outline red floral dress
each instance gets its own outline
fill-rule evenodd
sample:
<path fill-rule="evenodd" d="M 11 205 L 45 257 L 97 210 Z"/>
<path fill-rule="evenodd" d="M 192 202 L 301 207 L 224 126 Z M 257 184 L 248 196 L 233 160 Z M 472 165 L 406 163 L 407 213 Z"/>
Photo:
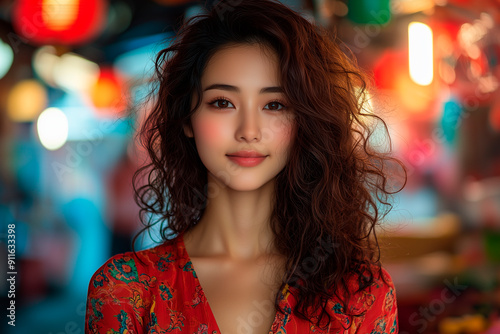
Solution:
<path fill-rule="evenodd" d="M 153 248 L 137 252 L 138 256 L 131 252 L 113 256 L 94 273 L 89 285 L 86 314 L 85 333 L 129 334 L 150 333 L 174 333 L 221 334 L 217 324 L 185 248 L 182 233 L 173 239 Z M 360 333 L 367 334 L 398 333 L 397 310 L 394 286 L 388 273 L 383 269 L 387 284 L 377 277 L 374 285 L 355 295 L 355 303 L 349 306 L 350 310 L 358 313 L 366 311 L 363 316 L 354 317 L 352 325 L 338 300 L 332 299 L 328 301 L 328 312 L 332 319 L 329 329 L 325 331 L 294 315 L 292 311 L 296 301 L 291 287 L 286 287 L 280 305 L 286 311 L 284 315 L 277 313 L 268 334 L 281 333 Z M 357 283 L 353 278 L 351 287 L 355 288 Z M 246 332 L 243 327 L 240 332 Z"/>

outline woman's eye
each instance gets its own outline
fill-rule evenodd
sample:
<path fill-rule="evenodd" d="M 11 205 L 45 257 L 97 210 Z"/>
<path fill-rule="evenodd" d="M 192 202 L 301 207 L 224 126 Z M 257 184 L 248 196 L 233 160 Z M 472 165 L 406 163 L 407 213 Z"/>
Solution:
<path fill-rule="evenodd" d="M 268 109 L 273 110 L 282 110 L 286 109 L 286 106 L 279 102 L 275 101 L 274 101 L 267 104 L 270 108 Z M 281 109 L 279 109 L 279 106 L 281 106 Z"/>
<path fill-rule="evenodd" d="M 227 100 L 223 99 L 217 99 L 212 102 L 209 104 L 214 105 L 215 103 L 215 107 L 220 109 L 227 108 L 228 106 L 228 104 L 232 106 L 232 103 Z"/>
<path fill-rule="evenodd" d="M 209 103 L 209 105 L 213 105 L 215 108 L 219 109 L 223 109 L 231 107 L 234 108 L 234 106 L 231 102 L 226 99 L 221 98 L 217 98 Z M 286 106 L 281 103 L 277 101 L 272 101 L 267 104 L 268 108 L 266 108 L 266 109 L 274 111 L 285 110 Z"/>

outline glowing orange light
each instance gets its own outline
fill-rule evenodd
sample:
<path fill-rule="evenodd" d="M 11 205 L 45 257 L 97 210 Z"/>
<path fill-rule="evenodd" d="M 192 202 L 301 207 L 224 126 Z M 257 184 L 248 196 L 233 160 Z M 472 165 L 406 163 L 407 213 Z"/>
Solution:
<path fill-rule="evenodd" d="M 63 31 L 68 29 L 76 20 L 78 16 L 78 6 L 79 0 L 43 0 L 42 5 L 42 18 L 47 27 L 54 31 Z"/>
<path fill-rule="evenodd" d="M 125 86 L 119 75 L 118 76 L 112 68 L 101 68 L 101 70 L 97 81 L 90 91 L 90 95 L 92 102 L 100 114 L 107 114 L 112 113 L 114 114 L 123 112 L 126 107 L 127 91 Z"/>

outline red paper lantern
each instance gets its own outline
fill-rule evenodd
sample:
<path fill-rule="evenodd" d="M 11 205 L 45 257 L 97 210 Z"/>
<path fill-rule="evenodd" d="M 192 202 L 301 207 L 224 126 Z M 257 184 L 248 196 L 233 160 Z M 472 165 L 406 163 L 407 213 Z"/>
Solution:
<path fill-rule="evenodd" d="M 101 0 L 19 0 L 14 4 L 12 15 L 14 28 L 19 35 L 33 43 L 40 45 L 49 44 L 72 45 L 81 44 L 88 41 L 97 35 L 104 25 L 107 9 L 107 5 L 105 1 Z"/>

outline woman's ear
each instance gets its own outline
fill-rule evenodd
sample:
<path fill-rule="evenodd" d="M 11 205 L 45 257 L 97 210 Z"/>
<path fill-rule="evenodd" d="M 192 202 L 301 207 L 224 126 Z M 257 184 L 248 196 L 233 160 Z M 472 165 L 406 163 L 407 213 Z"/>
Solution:
<path fill-rule="evenodd" d="M 188 124 L 183 125 L 184 134 L 188 137 L 193 139 L 194 135 L 191 124 L 190 123 Z"/>

